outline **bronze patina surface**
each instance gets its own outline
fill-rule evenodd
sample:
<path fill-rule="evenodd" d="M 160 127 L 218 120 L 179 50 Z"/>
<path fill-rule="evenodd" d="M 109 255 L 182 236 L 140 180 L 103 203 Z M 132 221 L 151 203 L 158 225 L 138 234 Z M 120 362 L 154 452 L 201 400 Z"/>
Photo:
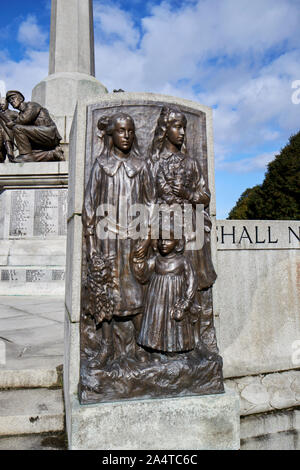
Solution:
<path fill-rule="evenodd" d="M 60 145 L 61 137 L 54 122 L 50 116 L 48 110 L 37 103 L 33 102 L 25 102 L 25 98 L 21 92 L 15 90 L 7 91 L 6 98 L 6 102 L 19 112 L 15 112 L 5 109 L 0 111 L 0 122 L 1 132 L 4 137 L 6 152 L 10 161 L 14 163 L 27 162 L 58 161 L 64 160 L 64 156 L 62 148 Z M 18 150 L 19 155 L 15 157 L 13 155 L 13 142 Z"/>
<path fill-rule="evenodd" d="M 14 111 L 8 109 L 8 101 L 4 98 L 0 98 L 0 163 L 4 163 L 7 157 L 9 161 L 13 161 L 14 157 L 14 137 L 12 129 L 8 128 L 6 124 L 8 122 L 14 121 L 17 117 L 18 113 Z"/>
<path fill-rule="evenodd" d="M 211 258 L 210 236 L 211 226 L 209 211 L 210 193 L 208 187 L 206 131 L 206 113 L 159 103 L 116 107 L 94 107 L 90 112 L 85 172 L 86 178 L 84 202 L 82 215 L 84 240 L 83 252 L 81 323 L 81 360 L 79 393 L 81 404 L 123 399 L 165 397 L 223 393 L 222 361 L 218 351 L 213 320 L 212 289 L 216 276 Z M 183 209 L 188 203 L 192 211 L 192 230 L 196 229 L 196 207 L 201 204 L 203 219 L 203 243 L 200 249 L 188 249 L 189 238 L 186 233 L 179 238 L 175 236 L 176 221 L 173 217 L 168 238 L 163 233 L 162 219 L 156 220 L 159 226 L 158 236 L 153 238 L 151 228 L 155 220 L 152 209 L 159 204 L 169 208 L 175 204 Z M 141 204 L 147 209 L 141 223 L 145 236 L 138 238 L 130 235 L 133 222 L 131 210 L 134 204 Z M 106 216 L 106 238 L 98 226 Z M 114 207 L 114 217 L 110 218 L 109 207 Z M 107 209 L 99 213 L 99 206 Z M 125 229 L 127 236 L 121 236 Z"/>

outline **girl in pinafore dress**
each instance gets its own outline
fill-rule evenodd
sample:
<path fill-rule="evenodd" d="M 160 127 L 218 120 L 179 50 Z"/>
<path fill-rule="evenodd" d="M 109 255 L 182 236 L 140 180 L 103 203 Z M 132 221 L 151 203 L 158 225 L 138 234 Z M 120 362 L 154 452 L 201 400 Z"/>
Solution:
<path fill-rule="evenodd" d="M 195 344 L 193 331 L 192 316 L 189 310 L 193 302 L 197 287 L 197 281 L 190 261 L 183 255 L 184 241 L 172 238 L 168 240 L 159 239 L 157 244 L 158 252 L 150 258 L 138 259 L 133 257 L 132 264 L 132 269 L 137 279 L 142 283 L 149 282 L 146 293 L 141 328 L 137 341 L 140 346 L 163 352 L 182 352 L 194 349 Z"/>

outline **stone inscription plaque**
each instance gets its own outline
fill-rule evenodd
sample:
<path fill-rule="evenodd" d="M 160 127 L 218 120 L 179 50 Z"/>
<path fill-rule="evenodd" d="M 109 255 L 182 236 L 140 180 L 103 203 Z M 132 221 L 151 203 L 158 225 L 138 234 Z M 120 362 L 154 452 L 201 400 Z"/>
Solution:
<path fill-rule="evenodd" d="M 223 221 L 217 221 L 216 231 L 217 233 L 217 247 L 219 251 L 230 250 L 265 250 L 288 249 L 300 249 L 300 225 L 298 221 L 250 220 L 225 220 Z"/>
<path fill-rule="evenodd" d="M 32 210 L 34 206 L 34 194 L 32 191 L 20 190 L 12 191 L 11 198 L 10 226 L 9 233 L 9 237 L 18 237 L 22 238 L 28 236 L 32 233 L 33 229 L 33 225 Z"/>
<path fill-rule="evenodd" d="M 61 281 L 65 281 L 65 271 L 62 269 L 1 269 L 1 281 L 4 282 L 30 283 L 44 282 Z"/>
<path fill-rule="evenodd" d="M 0 238 L 18 238 L 23 239 L 36 237 L 41 238 L 64 236 L 66 235 L 67 203 L 67 189 L 26 189 L 24 190 L 7 190 L 0 194 L 0 208 L 2 208 L 0 219 Z"/>

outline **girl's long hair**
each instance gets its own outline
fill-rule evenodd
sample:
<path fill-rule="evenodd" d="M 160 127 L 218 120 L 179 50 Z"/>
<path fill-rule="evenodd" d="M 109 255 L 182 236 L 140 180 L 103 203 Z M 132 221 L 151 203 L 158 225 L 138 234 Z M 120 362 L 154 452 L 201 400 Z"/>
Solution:
<path fill-rule="evenodd" d="M 135 124 L 133 118 L 129 115 L 125 113 L 118 113 L 111 116 L 105 116 L 100 118 L 97 125 L 99 131 L 98 134 L 101 144 L 99 156 L 103 155 L 103 154 L 109 157 L 111 153 L 113 147 L 113 143 L 112 134 L 115 128 L 116 123 L 119 119 L 126 120 L 130 120 L 132 123 L 135 132 Z M 139 148 L 137 138 L 134 132 L 134 138 L 132 146 L 130 152 L 131 155 L 141 159 L 141 154 Z"/>
<path fill-rule="evenodd" d="M 168 129 L 171 123 L 179 119 L 183 120 L 186 124 L 187 120 L 184 114 L 178 107 L 174 106 L 163 106 L 156 127 L 152 144 L 150 155 L 150 159 L 152 163 L 154 163 L 160 160 L 160 154 L 163 150 L 166 137 Z M 187 153 L 186 142 L 186 133 L 185 135 L 183 144 L 181 148 L 181 153 L 185 154 Z"/>

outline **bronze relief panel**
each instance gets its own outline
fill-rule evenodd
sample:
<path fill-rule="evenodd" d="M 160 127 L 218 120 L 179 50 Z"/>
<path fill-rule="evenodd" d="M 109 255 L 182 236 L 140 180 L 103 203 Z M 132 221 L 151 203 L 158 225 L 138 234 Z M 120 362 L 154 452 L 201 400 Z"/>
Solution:
<path fill-rule="evenodd" d="M 82 404 L 123 399 L 197 395 L 223 392 L 222 360 L 218 353 L 213 318 L 211 289 L 216 277 L 211 259 L 210 238 L 211 223 L 209 213 L 210 192 L 208 187 L 206 115 L 200 111 L 159 102 L 144 102 L 119 106 L 92 105 L 88 110 L 87 139 L 85 169 L 85 191 L 82 215 L 83 229 L 82 301 L 81 310 L 81 354 L 79 396 Z M 200 246 L 194 243 L 201 231 L 202 235 Z M 190 213 L 189 225 L 185 224 Z"/>

